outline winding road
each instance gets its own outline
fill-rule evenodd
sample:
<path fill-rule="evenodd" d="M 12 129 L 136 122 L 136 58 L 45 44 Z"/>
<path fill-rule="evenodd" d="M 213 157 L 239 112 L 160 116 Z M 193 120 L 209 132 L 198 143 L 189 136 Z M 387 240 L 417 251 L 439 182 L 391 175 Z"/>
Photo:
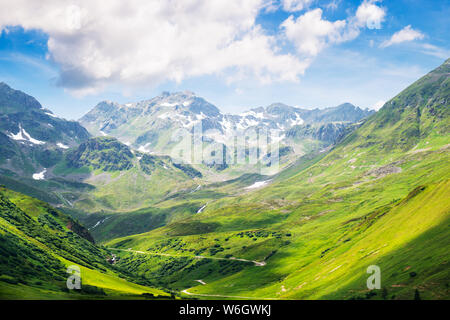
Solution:
<path fill-rule="evenodd" d="M 258 262 L 260 261 L 255 261 L 239 258 L 232 257 L 228 258 L 224 258 L 196 255 L 198 256 L 168 254 L 164 253 L 148 252 L 141 251 L 129 249 L 125 249 L 113 248 L 110 247 L 106 249 L 140 254 L 155 255 L 159 256 L 180 257 L 186 257 L 198 259 L 224 260 L 235 261 L 248 262 L 252 262 L 255 266 L 262 267 L 266 265 L 266 261 Z M 277 298 L 263 298 L 257 297 L 235 296 L 224 295 L 212 294 L 205 294 L 191 293 L 186 289 L 179 292 L 191 296 L 199 296 L 217 298 L 243 299 L 250 300 L 248 299 L 259 300 L 277 300 Z M 207 284 L 202 280 L 193 280 L 203 285 Z"/>
<path fill-rule="evenodd" d="M 266 265 L 266 261 L 258 262 L 260 261 L 255 261 L 239 258 L 232 257 L 228 258 L 224 258 L 207 256 L 195 255 L 197 256 L 185 255 L 179 255 L 163 253 L 138 251 L 130 249 L 108 248 L 107 249 L 134 253 L 152 255 L 164 256 L 175 257 L 185 257 L 197 259 L 203 259 L 220 260 L 237 261 L 246 262 L 250 262 L 254 264 L 255 266 L 262 267 Z"/>
<path fill-rule="evenodd" d="M 186 290 L 182 290 L 181 292 L 187 295 L 198 296 L 208 297 L 221 298 L 239 299 L 250 300 L 277 300 L 277 298 L 263 298 L 257 297 L 237 296 L 222 295 L 212 294 L 200 294 L 192 293 L 188 292 L 188 289 L 184 289 Z"/>

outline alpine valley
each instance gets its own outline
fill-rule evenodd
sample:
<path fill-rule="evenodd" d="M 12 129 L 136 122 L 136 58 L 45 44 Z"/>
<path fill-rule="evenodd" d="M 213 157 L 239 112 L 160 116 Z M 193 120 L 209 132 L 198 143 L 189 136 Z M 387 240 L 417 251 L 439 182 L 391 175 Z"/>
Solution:
<path fill-rule="evenodd" d="M 31 96 L 0 82 L 0 299 L 392 299 L 449 299 L 450 265 L 450 59 L 390 100 L 377 112 L 346 103 L 323 109 L 304 108 L 277 103 L 250 109 L 240 115 L 224 114 L 215 106 L 192 92 L 165 93 L 148 100 L 124 104 L 108 101 L 100 102 L 78 121 L 70 121 L 57 117 Z M 200 162 L 181 161 L 174 149 L 181 136 L 199 140 L 206 152 Z M 79 266 L 82 280 L 81 290 L 69 290 L 66 286 L 68 266 Z M 381 269 L 381 289 L 368 290 L 366 269 L 373 264 Z M 257 147 L 261 132 L 270 132 L 269 151 Z M 276 144 L 280 165 L 271 170 L 271 157 Z M 244 163 L 235 161 L 238 147 L 243 150 Z M 249 161 L 253 153 L 257 162 Z"/>

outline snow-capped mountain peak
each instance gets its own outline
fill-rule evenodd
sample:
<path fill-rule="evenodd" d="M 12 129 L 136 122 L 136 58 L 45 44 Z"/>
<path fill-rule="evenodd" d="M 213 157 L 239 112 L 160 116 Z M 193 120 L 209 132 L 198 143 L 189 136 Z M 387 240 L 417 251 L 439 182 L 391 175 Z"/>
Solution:
<path fill-rule="evenodd" d="M 190 91 L 181 92 L 165 92 L 151 99 L 123 105 L 109 101 L 101 102 L 82 118 L 79 120 L 93 135 L 108 134 L 128 142 L 137 149 L 141 147 L 152 151 L 165 153 L 170 144 L 170 137 L 179 129 L 192 132 L 196 126 L 200 124 L 205 138 L 214 141 L 226 144 L 233 141 L 235 136 L 241 136 L 250 129 L 271 130 L 277 133 L 281 140 L 285 140 L 290 129 L 299 126 L 322 124 L 333 122 L 352 123 L 365 117 L 371 113 L 349 104 L 345 104 L 335 107 L 323 109 L 304 109 L 287 105 L 282 103 L 275 103 L 265 107 L 253 108 L 239 114 L 224 114 L 214 105 Z"/>

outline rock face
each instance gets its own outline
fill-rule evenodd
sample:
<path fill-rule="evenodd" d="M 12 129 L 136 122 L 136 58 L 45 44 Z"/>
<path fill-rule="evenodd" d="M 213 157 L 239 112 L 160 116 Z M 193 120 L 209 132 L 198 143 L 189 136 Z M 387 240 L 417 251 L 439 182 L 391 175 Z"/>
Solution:
<path fill-rule="evenodd" d="M 238 115 L 222 114 L 217 107 L 191 92 L 183 92 L 171 93 L 166 92 L 152 99 L 123 105 L 108 101 L 101 102 L 80 119 L 80 123 L 84 126 L 94 135 L 111 135 L 143 152 L 154 152 L 162 154 L 169 154 L 174 141 L 180 132 L 191 133 L 201 124 L 203 142 L 209 143 L 217 143 L 227 147 L 233 146 L 235 137 L 249 136 L 253 132 L 260 130 L 269 131 L 277 135 L 281 144 L 289 145 L 293 143 L 292 139 L 296 139 L 296 143 L 302 143 L 301 138 L 315 139 L 322 145 L 333 143 L 344 132 L 343 128 L 372 114 L 373 111 L 363 110 L 348 103 L 333 108 L 308 110 L 279 103 L 275 103 L 265 107 L 255 108 Z"/>
<path fill-rule="evenodd" d="M 12 89 L 6 83 L 0 83 L 0 139 L 1 143 L 0 150 L 0 167 L 17 172 L 30 177 L 36 171 L 53 165 L 61 159 L 64 150 L 76 146 L 90 137 L 88 131 L 77 122 L 58 118 L 48 110 L 43 108 L 36 99 L 20 91 Z"/>
<path fill-rule="evenodd" d="M 324 109 L 317 109 L 313 110 L 305 115 L 305 120 L 308 122 L 319 123 L 342 122 L 346 122 L 355 123 L 371 114 L 375 112 L 372 110 L 364 110 L 353 105 L 349 103 L 345 103 L 338 106 Z"/>
<path fill-rule="evenodd" d="M 38 110 L 42 108 L 41 104 L 33 97 L 26 94 L 20 91 L 13 89 L 3 82 L 0 82 L 0 111 L 2 114 L 9 113 L 25 112 L 29 111 L 33 109 Z"/>
<path fill-rule="evenodd" d="M 42 108 L 41 104 L 34 98 L 20 91 L 12 89 L 4 83 L 0 83 L 0 131 L 9 136 L 16 136 L 16 140 L 21 140 L 36 144 L 36 140 L 51 144 L 55 144 L 59 143 L 72 146 L 77 145 L 81 142 L 89 138 L 89 132 L 76 121 L 69 121 L 57 117 L 49 110 Z"/>
<path fill-rule="evenodd" d="M 322 141 L 326 143 L 332 144 L 339 140 L 339 139 L 346 131 L 348 124 L 342 123 L 326 123 L 324 124 L 318 124 L 314 125 L 310 124 L 298 126 L 295 126 L 286 132 L 286 137 L 296 139 L 306 138 L 310 138 Z"/>

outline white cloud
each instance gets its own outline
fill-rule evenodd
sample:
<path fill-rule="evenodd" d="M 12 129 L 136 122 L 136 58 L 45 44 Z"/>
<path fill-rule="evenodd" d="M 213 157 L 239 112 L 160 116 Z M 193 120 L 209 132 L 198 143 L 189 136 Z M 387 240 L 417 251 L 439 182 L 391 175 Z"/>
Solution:
<path fill-rule="evenodd" d="M 267 2 L 262 0 L 218 0 L 214 1 L 198 0 L 171 1 L 167 0 L 133 0 L 125 2 L 117 0 L 108 1 L 107 5 L 101 1 L 77 0 L 77 7 L 70 1 L 55 0 L 31 1 L 24 0 L 6 1 L 1 0 L 0 29 L 10 26 L 21 26 L 27 30 L 40 29 L 48 35 L 49 58 L 57 63 L 61 70 L 59 82 L 62 86 L 80 94 L 93 93 L 112 83 L 119 83 L 123 86 L 139 84 L 157 84 L 166 80 L 179 82 L 190 77 L 212 74 L 225 73 L 229 82 L 249 76 L 256 77 L 262 82 L 279 81 L 296 81 L 308 66 L 308 62 L 292 55 L 280 52 L 275 37 L 267 35 L 255 22 L 255 18 Z"/>
<path fill-rule="evenodd" d="M 325 7 L 327 10 L 331 10 L 333 11 L 337 9 L 339 5 L 342 0 L 332 0 L 327 4 L 326 3 Z"/>
<path fill-rule="evenodd" d="M 358 8 L 355 16 L 357 25 L 360 27 L 364 27 L 365 26 L 370 29 L 381 29 L 381 23 L 385 20 L 386 13 L 385 9 L 374 4 L 380 0 L 364 0 L 362 4 Z"/>
<path fill-rule="evenodd" d="M 429 55 L 442 59 L 448 59 L 450 56 L 450 51 L 443 48 L 438 47 L 434 45 L 426 43 L 425 43 L 421 45 L 421 47 L 420 51 L 425 54 Z"/>
<path fill-rule="evenodd" d="M 411 25 L 407 26 L 401 30 L 393 34 L 391 38 L 388 40 L 384 41 L 380 46 L 384 48 L 393 45 L 405 42 L 413 41 L 418 39 L 422 39 L 425 37 L 422 33 L 411 28 Z"/>
<path fill-rule="evenodd" d="M 288 11 L 297 12 L 308 8 L 315 0 L 214 0 L 131 0 L 125 3 L 119 0 L 110 0 L 106 6 L 104 2 L 85 0 L 49 0 L 35 1 L 19 0 L 11 1 L 1 0 L 0 29 L 6 31 L 11 26 L 21 26 L 27 30 L 36 29 L 41 30 L 48 35 L 48 58 L 56 63 L 60 69 L 58 84 L 78 95 L 95 93 L 111 85 L 117 85 L 125 91 L 138 85 L 152 86 L 168 81 L 180 82 L 188 78 L 214 74 L 219 75 L 228 83 L 246 79 L 267 83 L 278 81 L 289 81 L 296 82 L 319 52 L 329 45 L 351 40 L 358 36 L 362 27 L 380 27 L 385 15 L 385 10 L 376 5 L 377 0 L 364 0 L 353 15 L 345 20 L 329 21 L 323 18 L 321 8 L 308 11 L 295 19 L 292 15 L 280 25 L 282 31 L 271 36 L 255 22 L 259 12 L 272 12 L 281 6 Z M 279 46 L 286 38 L 298 49 L 296 54 L 285 53 Z M 332 8 L 339 1 L 332 0 Z"/>
<path fill-rule="evenodd" d="M 332 22 L 327 20 L 322 17 L 322 10 L 319 8 L 309 11 L 295 19 L 292 15 L 282 23 L 280 27 L 282 28 L 287 39 L 293 42 L 300 54 L 313 57 L 329 45 L 352 40 L 358 37 L 362 28 L 381 28 L 381 24 L 386 14 L 385 9 L 376 5 L 374 0 L 364 0 L 358 8 L 354 16 L 350 16 L 345 20 L 339 20 Z"/>
<path fill-rule="evenodd" d="M 406 42 L 409 42 L 417 40 L 421 40 L 425 38 L 425 34 L 424 34 L 418 30 L 414 30 L 410 24 L 401 30 L 393 34 L 390 39 L 383 42 L 380 45 L 381 48 L 384 48 Z M 424 54 L 436 57 L 440 59 L 447 59 L 450 55 L 450 51 L 444 48 L 439 47 L 431 44 L 421 42 L 423 43 L 416 43 L 412 48 Z"/>
<path fill-rule="evenodd" d="M 279 4 L 278 0 L 266 0 L 266 1 L 262 6 L 264 12 L 267 13 L 271 13 L 276 12 L 279 8 Z"/>
<path fill-rule="evenodd" d="M 283 11 L 284 10 L 290 12 L 294 12 L 301 11 L 309 7 L 314 1 L 315 0 L 282 0 Z"/>
<path fill-rule="evenodd" d="M 287 38 L 294 43 L 298 51 L 302 54 L 309 56 L 315 56 L 329 43 L 335 43 L 342 40 L 342 33 L 346 24 L 346 20 L 340 20 L 332 22 L 322 19 L 322 10 L 319 8 L 308 12 L 300 16 L 296 20 L 292 15 L 281 24 Z"/>
<path fill-rule="evenodd" d="M 423 39 L 424 35 L 419 31 L 417 31 L 411 28 L 411 25 L 409 25 L 404 28 L 398 32 L 394 33 L 390 39 L 382 43 L 381 47 L 387 47 L 396 44 L 400 44 L 398 43 L 413 41 L 419 39 Z"/>

